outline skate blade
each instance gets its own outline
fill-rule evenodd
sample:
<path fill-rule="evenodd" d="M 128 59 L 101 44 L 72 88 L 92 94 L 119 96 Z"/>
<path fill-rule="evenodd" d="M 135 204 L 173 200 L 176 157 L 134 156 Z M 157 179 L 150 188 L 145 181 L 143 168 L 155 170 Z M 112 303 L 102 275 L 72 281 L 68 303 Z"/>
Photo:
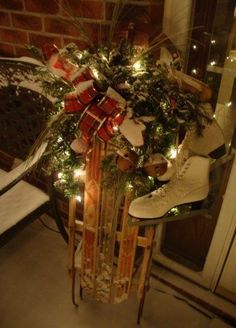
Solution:
<path fill-rule="evenodd" d="M 200 200 L 202 201 L 197 201 L 192 203 L 179 205 L 169 210 L 164 216 L 155 218 L 145 219 L 139 218 L 132 216 L 129 213 L 128 225 L 133 226 L 133 225 L 142 226 L 155 225 L 174 221 L 178 221 L 182 220 L 196 216 L 202 215 L 211 220 L 212 216 L 209 208 L 201 208 L 201 207 L 204 202 L 204 200 Z"/>

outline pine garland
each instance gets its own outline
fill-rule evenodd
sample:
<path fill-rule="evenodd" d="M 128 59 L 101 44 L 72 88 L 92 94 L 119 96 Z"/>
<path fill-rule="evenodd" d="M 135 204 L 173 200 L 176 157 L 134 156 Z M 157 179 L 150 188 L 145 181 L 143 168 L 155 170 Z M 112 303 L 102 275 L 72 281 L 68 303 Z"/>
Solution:
<path fill-rule="evenodd" d="M 105 47 L 100 47 L 94 51 L 85 50 L 80 52 L 74 44 L 69 44 L 60 51 L 63 55 L 80 68 L 86 66 L 91 68 L 97 72 L 96 86 L 102 94 L 109 86 L 116 90 L 127 102 L 127 107 L 132 109 L 134 119 L 142 119 L 143 116 L 154 117 L 153 121 L 145 122 L 145 141 L 142 147 L 135 147 L 126 140 L 122 134 L 117 133 L 111 141 L 118 149 L 124 148 L 135 151 L 139 158 L 137 168 L 134 172 L 124 173 L 127 182 L 125 188 L 130 185 L 135 192 L 141 194 L 148 192 L 157 186 L 157 180 L 147 177 L 142 168 L 144 162 L 152 153 L 161 153 L 168 157 L 168 150 L 175 142 L 176 136 L 181 128 L 185 130 L 194 125 L 198 128 L 199 135 L 204 126 L 210 119 L 202 108 L 202 104 L 197 94 L 193 94 L 182 89 L 173 76 L 174 67 L 169 67 L 165 64 L 155 63 L 150 55 L 141 50 L 130 46 L 127 40 L 123 40 L 117 47 L 110 51 Z M 68 197 L 78 195 L 83 188 L 82 184 L 74 179 L 74 170 L 85 165 L 85 156 L 76 155 L 70 147 L 71 142 L 80 135 L 78 124 L 80 114 L 67 115 L 65 119 L 50 125 L 44 136 L 49 142 L 48 148 L 50 155 L 45 169 L 48 174 L 54 171 L 60 172 L 61 177 L 55 185 Z M 52 115 L 52 120 L 56 119 L 54 115 L 63 111 L 63 98 L 65 94 L 74 90 L 73 86 L 63 79 L 55 76 L 45 66 L 38 69 L 36 73 L 46 93 L 56 98 Z M 106 173 L 106 185 L 112 185 L 113 181 L 118 169 L 116 165 L 116 151 L 103 161 L 102 166 Z M 32 54 L 39 57 L 40 51 L 31 46 Z"/>

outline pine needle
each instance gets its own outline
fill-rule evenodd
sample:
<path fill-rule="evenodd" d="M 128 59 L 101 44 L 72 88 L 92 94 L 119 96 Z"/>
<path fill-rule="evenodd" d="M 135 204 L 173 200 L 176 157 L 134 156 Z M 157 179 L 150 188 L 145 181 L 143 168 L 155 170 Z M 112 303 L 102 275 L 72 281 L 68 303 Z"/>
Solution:
<path fill-rule="evenodd" d="M 108 41 L 108 47 L 110 48 L 111 46 L 115 31 L 117 25 L 122 11 L 127 2 L 127 0 L 117 0 L 116 2 L 113 10 L 111 23 L 109 32 Z"/>
<path fill-rule="evenodd" d="M 58 125 L 62 124 L 68 119 L 68 115 L 65 114 L 64 110 L 61 111 L 53 116 L 51 118 L 48 122 L 46 127 L 41 133 L 33 145 L 29 153 L 28 158 L 29 158 L 34 155 L 39 148 L 42 144 L 50 139 L 50 137 L 53 133 L 58 127 Z"/>

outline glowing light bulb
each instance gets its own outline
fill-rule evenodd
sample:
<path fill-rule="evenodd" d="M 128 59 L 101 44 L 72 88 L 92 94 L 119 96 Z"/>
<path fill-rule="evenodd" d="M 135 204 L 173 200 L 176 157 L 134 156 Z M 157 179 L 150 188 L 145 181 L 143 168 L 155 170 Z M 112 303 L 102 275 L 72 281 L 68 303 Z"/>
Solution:
<path fill-rule="evenodd" d="M 169 151 L 169 156 L 171 159 L 175 159 L 177 155 L 177 151 L 175 147 L 171 147 Z"/>
<path fill-rule="evenodd" d="M 230 101 L 225 105 L 228 107 L 230 107 L 232 104 L 232 102 Z"/>
<path fill-rule="evenodd" d="M 216 60 L 215 62 L 214 60 L 210 62 L 211 67 L 212 66 L 216 65 Z"/>
<path fill-rule="evenodd" d="M 192 46 L 194 50 L 197 50 L 197 45 L 196 44 L 192 44 L 194 45 Z"/>
<path fill-rule="evenodd" d="M 80 202 L 82 201 L 82 199 L 81 195 L 77 195 L 76 198 L 77 201 Z"/>
<path fill-rule="evenodd" d="M 130 182 L 127 186 L 128 189 L 131 190 L 132 190 L 133 186 Z"/>
<path fill-rule="evenodd" d="M 136 61 L 133 65 L 133 68 L 136 70 L 140 70 L 142 66 L 140 60 Z"/>
<path fill-rule="evenodd" d="M 216 40 L 214 38 L 212 41 L 211 39 L 211 44 L 216 44 Z"/>
<path fill-rule="evenodd" d="M 93 68 L 92 69 L 93 74 L 96 79 L 99 79 L 99 71 L 97 69 Z"/>
<path fill-rule="evenodd" d="M 102 53 L 101 57 L 104 61 L 108 61 L 107 57 L 103 54 Z"/>
<path fill-rule="evenodd" d="M 177 207 L 173 207 L 175 208 L 172 208 L 169 212 L 174 215 L 178 215 L 179 213 L 179 209 Z"/>
<path fill-rule="evenodd" d="M 79 169 L 74 170 L 74 178 L 77 178 L 85 176 L 86 172 L 83 170 L 79 168 Z"/>
<path fill-rule="evenodd" d="M 194 68 L 191 70 L 192 74 L 196 75 L 197 74 L 197 70 L 198 69 Z"/>

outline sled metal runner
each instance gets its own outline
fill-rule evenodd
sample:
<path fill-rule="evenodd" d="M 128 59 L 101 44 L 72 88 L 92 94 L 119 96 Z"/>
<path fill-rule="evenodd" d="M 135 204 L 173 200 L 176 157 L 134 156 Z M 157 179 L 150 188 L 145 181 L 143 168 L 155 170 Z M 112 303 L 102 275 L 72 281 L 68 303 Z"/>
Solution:
<path fill-rule="evenodd" d="M 201 215 L 202 216 L 204 216 L 209 219 L 212 217 L 211 212 L 209 209 L 200 209 L 198 210 L 192 210 L 188 212 L 179 215 L 175 215 L 165 216 L 160 218 L 146 219 L 140 219 L 129 216 L 128 224 L 131 226 L 143 226 L 158 225 L 158 224 L 182 220 Z"/>

